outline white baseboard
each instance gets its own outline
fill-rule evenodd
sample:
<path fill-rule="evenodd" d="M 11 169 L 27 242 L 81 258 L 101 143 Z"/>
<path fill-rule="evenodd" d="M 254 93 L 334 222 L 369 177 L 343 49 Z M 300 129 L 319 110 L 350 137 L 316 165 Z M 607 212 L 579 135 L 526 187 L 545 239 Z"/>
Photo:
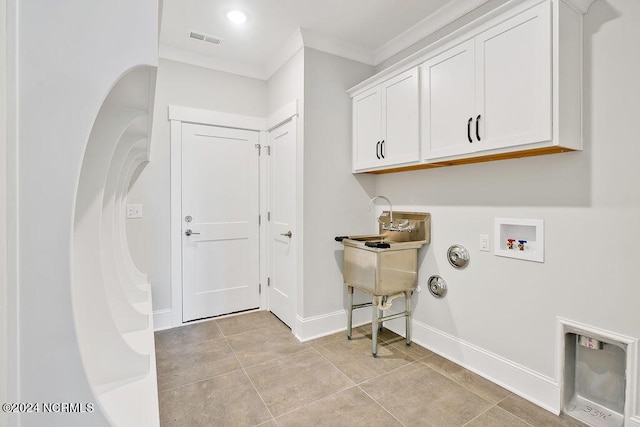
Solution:
<path fill-rule="evenodd" d="M 308 341 L 338 332 L 346 330 L 347 318 L 345 309 L 317 316 L 305 318 L 298 316 L 296 318 L 296 323 L 295 336 L 302 342 Z M 359 326 L 371 322 L 371 313 L 370 309 L 358 309 L 353 311 L 353 327 Z"/>
<path fill-rule="evenodd" d="M 412 341 L 446 358 L 551 412 L 557 415 L 560 411 L 560 386 L 555 380 L 486 350 L 413 319 Z M 405 331 L 404 320 L 400 319 L 384 323 L 386 327 L 399 334 L 404 336 Z"/>
<path fill-rule="evenodd" d="M 172 328 L 172 309 L 163 309 L 159 310 L 153 312 L 153 321 L 154 331 L 157 331 Z"/>
<path fill-rule="evenodd" d="M 633 416 L 635 417 L 628 418 L 626 421 L 627 424 L 624 424 L 630 427 L 640 427 L 640 416 Z"/>

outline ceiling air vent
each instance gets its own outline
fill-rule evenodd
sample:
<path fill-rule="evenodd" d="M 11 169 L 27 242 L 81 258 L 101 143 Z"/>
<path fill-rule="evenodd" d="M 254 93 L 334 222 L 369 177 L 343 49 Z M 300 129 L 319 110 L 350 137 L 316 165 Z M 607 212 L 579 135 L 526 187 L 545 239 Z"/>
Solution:
<path fill-rule="evenodd" d="M 200 32 L 193 31 L 189 31 L 189 37 L 198 40 L 218 45 L 221 44 L 222 40 L 221 38 Z"/>

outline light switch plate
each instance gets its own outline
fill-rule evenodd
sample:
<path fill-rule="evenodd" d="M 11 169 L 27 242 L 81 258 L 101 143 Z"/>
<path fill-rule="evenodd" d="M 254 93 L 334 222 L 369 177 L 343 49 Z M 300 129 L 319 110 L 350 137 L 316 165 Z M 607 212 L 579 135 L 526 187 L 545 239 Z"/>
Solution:
<path fill-rule="evenodd" d="M 126 212 L 126 216 L 128 219 L 137 218 L 141 218 L 143 217 L 142 212 L 142 205 L 138 204 L 127 204 Z"/>
<path fill-rule="evenodd" d="M 480 251 L 484 251 L 488 252 L 490 251 L 489 246 L 489 235 L 487 234 L 480 234 L 479 239 L 479 245 Z"/>

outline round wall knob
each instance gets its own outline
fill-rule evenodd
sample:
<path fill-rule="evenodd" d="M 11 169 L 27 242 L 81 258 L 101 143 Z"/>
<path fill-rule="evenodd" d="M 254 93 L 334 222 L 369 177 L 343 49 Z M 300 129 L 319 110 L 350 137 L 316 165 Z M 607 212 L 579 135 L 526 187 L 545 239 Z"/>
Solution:
<path fill-rule="evenodd" d="M 447 255 L 448 260 L 451 265 L 456 268 L 463 268 L 468 264 L 469 260 L 469 253 L 465 247 L 456 244 L 451 246 L 448 250 Z"/>
<path fill-rule="evenodd" d="M 437 275 L 432 275 L 428 280 L 427 284 L 430 292 L 433 296 L 437 298 L 441 298 L 445 296 L 447 292 L 447 287 L 446 283 L 443 278 Z"/>

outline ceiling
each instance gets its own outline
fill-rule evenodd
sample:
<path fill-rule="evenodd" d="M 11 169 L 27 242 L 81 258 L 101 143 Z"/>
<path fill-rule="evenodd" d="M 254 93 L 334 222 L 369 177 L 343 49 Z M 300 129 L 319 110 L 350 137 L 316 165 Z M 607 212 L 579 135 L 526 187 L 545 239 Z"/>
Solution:
<path fill-rule="evenodd" d="M 160 36 L 160 57 L 267 80 L 295 51 L 304 45 L 374 65 L 381 62 L 487 1 L 482 0 L 230 0 L 164 0 Z M 189 31 L 204 33 L 224 40 L 219 46 L 189 38 Z M 229 10 L 241 10 L 248 16 L 245 24 L 234 24 L 225 17 Z"/>

